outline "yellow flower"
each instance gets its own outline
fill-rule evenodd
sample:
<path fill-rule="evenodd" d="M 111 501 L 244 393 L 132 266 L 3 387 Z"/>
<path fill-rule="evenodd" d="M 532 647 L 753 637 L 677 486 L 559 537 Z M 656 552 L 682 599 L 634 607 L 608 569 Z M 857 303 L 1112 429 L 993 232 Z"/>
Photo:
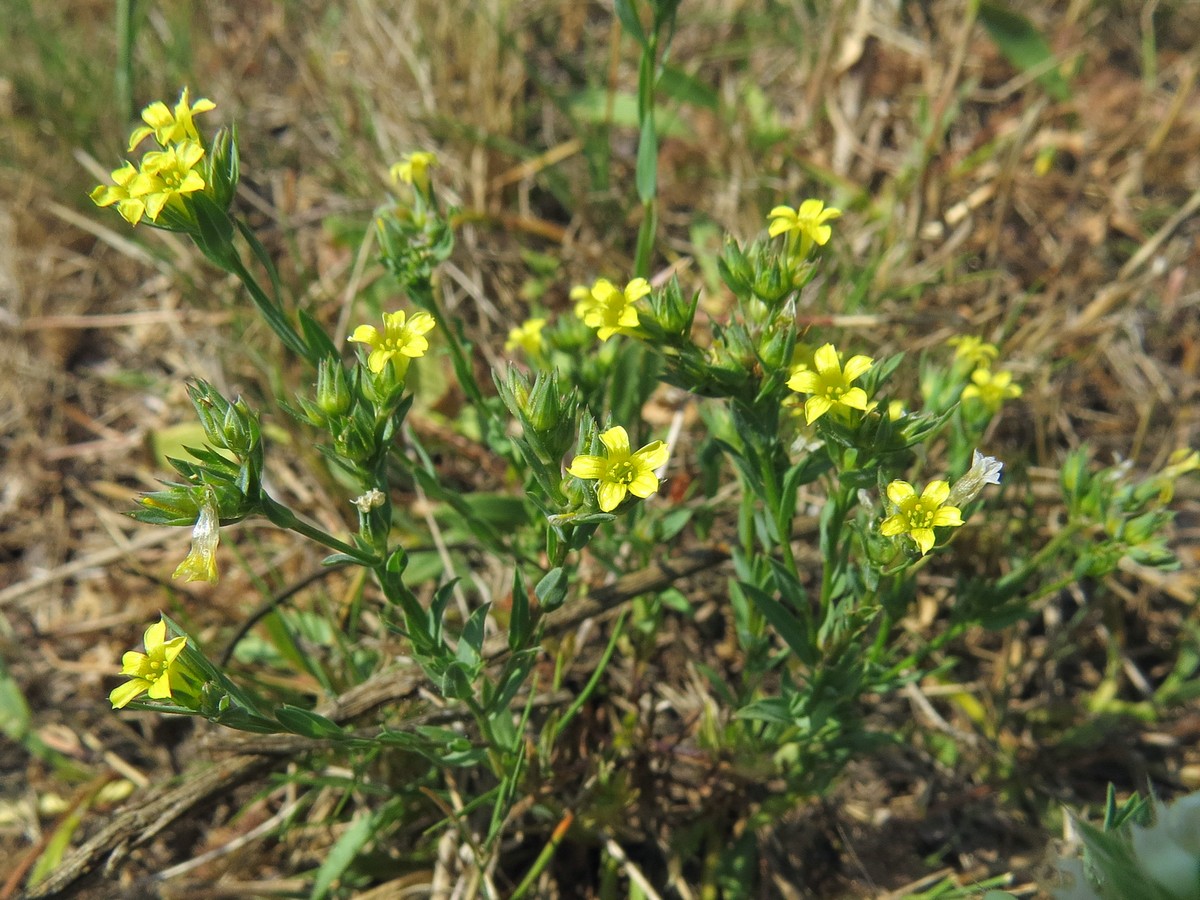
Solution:
<path fill-rule="evenodd" d="M 546 324 L 546 318 L 531 318 L 521 325 L 511 329 L 504 347 L 506 352 L 511 352 L 519 347 L 529 356 L 536 356 L 542 353 L 544 345 L 542 331 Z"/>
<path fill-rule="evenodd" d="M 827 343 L 818 349 L 814 355 L 813 363 L 815 370 L 804 369 L 793 372 L 787 384 L 794 391 L 811 395 L 805 403 L 804 409 L 807 424 L 811 424 L 833 408 L 840 407 L 866 410 L 868 406 L 867 397 L 862 388 L 851 387 L 851 383 L 863 375 L 873 365 L 873 359 L 860 354 L 848 360 L 844 369 L 840 366 L 838 353 L 831 343 Z"/>
<path fill-rule="evenodd" d="M 577 455 L 567 470 L 568 474 L 581 479 L 598 481 L 597 494 L 600 510 L 610 512 L 618 507 L 629 493 L 644 499 L 656 492 L 660 483 L 654 471 L 666 463 L 669 451 L 663 441 L 655 441 L 632 453 L 627 432 L 622 426 L 615 426 L 600 434 L 599 438 L 606 451 L 606 456 Z"/>
<path fill-rule="evenodd" d="M 1164 504 L 1168 503 L 1173 499 L 1176 481 L 1181 477 L 1193 471 L 1200 470 L 1200 453 L 1187 447 L 1175 449 L 1169 457 L 1167 465 L 1152 479 L 1152 483 L 1157 484 L 1159 488 L 1159 501 Z"/>
<path fill-rule="evenodd" d="M 383 314 L 385 328 L 382 334 L 374 327 L 369 325 L 359 325 L 348 340 L 367 344 L 371 348 L 367 363 L 370 370 L 377 374 L 383 371 L 388 362 L 398 355 L 404 359 L 397 361 L 406 363 L 408 359 L 422 357 L 428 349 L 428 340 L 423 336 L 435 327 L 436 322 L 428 312 L 418 312 L 407 318 L 404 311 Z"/>
<path fill-rule="evenodd" d="M 173 573 L 173 578 L 183 577 L 186 582 L 203 581 L 215 584 L 218 580 L 216 553 L 219 542 L 219 510 L 214 489 L 210 486 L 206 486 L 204 496 L 192 533 L 192 542 L 190 551 Z"/>
<path fill-rule="evenodd" d="M 823 201 L 816 199 L 806 199 L 797 210 L 782 204 L 774 208 L 767 214 L 770 221 L 768 233 L 772 238 L 788 232 L 791 241 L 799 240 L 799 255 L 803 257 L 808 254 L 814 243 L 823 246 L 828 242 L 833 230 L 825 223 L 842 215 L 841 210 L 834 208 L 825 208 Z"/>
<path fill-rule="evenodd" d="M 181 93 L 180 98 L 173 111 L 162 101 L 157 101 L 144 108 L 141 115 L 146 125 L 137 128 L 131 135 L 128 148 L 130 152 L 149 135 L 153 134 L 158 143 L 164 147 L 177 142 L 188 141 L 200 143 L 201 139 L 193 121 L 195 115 L 214 109 L 215 105 L 212 101 L 202 98 L 189 106 L 189 91 L 185 86 Z"/>
<path fill-rule="evenodd" d="M 152 221 L 156 221 L 163 208 L 169 203 L 182 208 L 181 195 L 205 189 L 204 178 L 195 168 L 206 152 L 200 144 L 190 141 L 185 141 L 161 151 L 152 151 L 144 155 L 139 173 L 129 184 L 128 189 L 131 196 L 144 202 L 146 214 Z"/>
<path fill-rule="evenodd" d="M 588 292 L 588 296 L 579 296 L 573 289 L 572 298 L 578 300 L 575 309 L 576 314 L 586 325 L 597 330 L 600 341 L 606 341 L 615 334 L 621 333 L 626 334 L 640 323 L 635 303 L 652 291 L 645 278 L 634 278 L 621 291 L 610 281 L 602 278 L 597 281 Z"/>
<path fill-rule="evenodd" d="M 593 306 L 595 302 L 592 296 L 592 292 L 589 287 L 582 285 L 575 285 L 570 289 L 569 298 L 574 304 L 574 310 L 575 314 L 580 320 L 584 319 L 588 310 Z"/>
<path fill-rule="evenodd" d="M 146 652 L 130 651 L 123 655 L 121 674 L 130 678 L 128 682 L 114 689 L 110 694 L 110 701 L 114 709 L 122 708 L 143 693 L 155 701 L 172 697 L 172 675 L 179 676 L 173 669 L 174 663 L 186 645 L 187 637 L 181 636 L 166 640 L 166 623 L 161 620 L 147 628 L 144 637 Z"/>
<path fill-rule="evenodd" d="M 119 213 L 132 225 L 136 225 L 145 214 L 146 206 L 142 199 L 131 196 L 129 189 L 131 184 L 139 174 L 138 170 L 131 162 L 127 162 L 119 169 L 112 171 L 111 176 L 115 185 L 99 185 L 90 192 L 89 197 L 97 206 L 104 207 L 116 204 Z"/>
<path fill-rule="evenodd" d="M 897 511 L 882 521 L 880 531 L 885 537 L 906 534 L 916 542 L 922 555 L 926 555 L 935 543 L 934 527 L 957 527 L 963 524 L 960 510 L 956 507 L 945 505 L 950 493 L 949 483 L 941 480 L 930 482 L 919 496 L 912 485 L 905 481 L 895 480 L 887 486 L 888 499 L 897 507 Z"/>
<path fill-rule="evenodd" d="M 988 367 L 998 354 L 998 348 L 993 344 L 985 342 L 978 336 L 970 335 L 962 335 L 947 339 L 947 344 L 955 348 L 954 360 L 961 361 L 973 367 Z"/>
<path fill-rule="evenodd" d="M 1004 370 L 994 372 L 985 366 L 977 369 L 971 375 L 972 384 L 965 387 L 961 396 L 964 401 L 973 399 L 982 403 L 988 410 L 995 412 L 999 410 L 1005 400 L 1020 397 L 1022 393 L 1021 386 L 1012 383 L 1012 373 Z"/>
<path fill-rule="evenodd" d="M 429 181 L 428 170 L 438 165 L 438 161 L 435 153 L 424 151 L 415 151 L 391 166 L 389 173 L 394 183 L 402 182 L 413 185 L 423 192 L 428 191 Z"/>

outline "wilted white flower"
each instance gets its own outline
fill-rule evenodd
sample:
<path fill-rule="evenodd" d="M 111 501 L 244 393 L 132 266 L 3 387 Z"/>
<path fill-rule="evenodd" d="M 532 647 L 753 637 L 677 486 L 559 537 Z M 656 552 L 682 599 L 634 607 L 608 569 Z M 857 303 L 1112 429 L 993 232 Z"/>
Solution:
<path fill-rule="evenodd" d="M 972 465 L 968 472 L 952 485 L 947 504 L 960 508 L 975 499 L 987 484 L 999 485 L 1003 463 L 995 458 L 983 455 L 977 448 L 973 453 Z"/>
<path fill-rule="evenodd" d="M 371 489 L 360 496 L 349 501 L 362 513 L 367 515 L 371 510 L 380 506 L 385 502 L 385 496 L 379 489 Z"/>

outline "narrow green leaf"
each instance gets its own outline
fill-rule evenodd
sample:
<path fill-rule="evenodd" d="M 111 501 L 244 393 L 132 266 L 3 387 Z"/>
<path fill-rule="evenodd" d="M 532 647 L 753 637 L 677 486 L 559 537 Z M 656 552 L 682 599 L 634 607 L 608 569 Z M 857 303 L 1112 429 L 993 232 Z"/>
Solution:
<path fill-rule="evenodd" d="M 1054 61 L 1054 55 L 1046 40 L 1027 18 L 1011 9 L 1007 3 L 983 1 L 979 5 L 979 18 L 993 41 L 1010 63 L 1024 73 L 1036 68 L 1043 73 L 1037 76 L 1038 82 L 1052 98 L 1060 102 L 1069 99 L 1071 93 L 1069 85 L 1057 66 L 1046 68 Z"/>
<path fill-rule="evenodd" d="M 327 895 L 334 884 L 345 872 L 376 833 L 378 822 L 378 815 L 364 815 L 353 822 L 330 849 L 313 882 L 311 900 L 321 900 Z"/>
<path fill-rule="evenodd" d="M 642 121 L 638 150 L 636 168 L 636 183 L 639 199 L 644 203 L 648 203 L 655 198 L 657 190 L 658 139 L 653 116 L 648 116 Z"/>
<path fill-rule="evenodd" d="M 565 600 L 568 587 L 568 579 L 565 570 L 561 567 L 555 567 L 540 580 L 535 588 L 535 593 L 540 603 L 545 611 L 551 611 L 558 608 Z"/>
<path fill-rule="evenodd" d="M 645 32 L 630 0 L 615 0 L 614 5 L 617 16 L 624 30 L 634 38 L 641 46 L 645 47 L 647 43 Z"/>
<path fill-rule="evenodd" d="M 773 597 L 753 585 L 742 583 L 741 588 L 755 604 L 780 637 L 797 656 L 800 660 L 810 665 L 816 664 L 816 656 L 812 641 L 799 620 Z"/>
<path fill-rule="evenodd" d="M 712 110 L 716 110 L 718 103 L 717 93 L 714 89 L 674 66 L 664 66 L 658 80 L 658 86 L 665 95 L 676 100 Z"/>
<path fill-rule="evenodd" d="M 344 735 L 342 729 L 331 720 L 312 711 L 288 705 L 282 705 L 274 710 L 275 717 L 289 732 L 317 740 L 338 738 Z"/>
<path fill-rule="evenodd" d="M 531 612 L 526 581 L 518 565 L 514 572 L 509 627 L 508 643 L 510 650 L 516 651 L 523 646 L 529 634 L 531 626 Z"/>

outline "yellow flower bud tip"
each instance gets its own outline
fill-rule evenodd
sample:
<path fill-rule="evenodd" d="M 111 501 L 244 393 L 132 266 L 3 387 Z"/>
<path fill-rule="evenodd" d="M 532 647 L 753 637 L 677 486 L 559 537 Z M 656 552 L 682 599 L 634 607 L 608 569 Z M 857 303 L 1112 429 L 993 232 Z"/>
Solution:
<path fill-rule="evenodd" d="M 413 185 L 423 190 L 427 188 L 429 181 L 428 173 L 429 169 L 438 166 L 438 159 L 434 153 L 426 151 L 415 151 L 390 167 L 389 173 L 393 183 L 404 183 Z"/>
<path fill-rule="evenodd" d="M 192 532 L 192 542 L 190 551 L 174 572 L 172 577 L 177 579 L 182 577 L 186 582 L 203 581 L 215 584 L 219 578 L 216 559 L 216 553 L 219 542 L 219 513 L 215 491 L 212 487 L 206 486 L 204 499 L 199 510 L 198 516 Z"/>
<path fill-rule="evenodd" d="M 655 493 L 660 485 L 656 471 L 666 464 L 670 452 L 663 441 L 655 441 L 632 453 L 628 435 L 623 427 L 615 426 L 598 435 L 606 451 L 604 456 L 585 454 L 576 456 L 567 470 L 568 474 L 584 480 L 593 480 L 597 482 L 596 490 L 599 507 L 603 512 L 612 512 L 623 502 L 628 494 L 644 499 Z"/>
<path fill-rule="evenodd" d="M 145 692 L 150 699 L 169 699 L 172 695 L 172 678 L 177 675 L 176 660 L 185 647 L 187 639 L 181 636 L 166 640 L 167 624 L 161 620 L 147 628 L 144 637 L 145 653 L 130 651 L 123 655 L 121 674 L 128 677 L 129 681 L 110 692 L 110 701 L 114 709 L 122 708 Z"/>
<path fill-rule="evenodd" d="M 888 537 L 906 535 L 916 543 L 923 557 L 934 547 L 936 539 L 933 527 L 957 527 L 963 524 L 960 510 L 948 504 L 950 489 L 946 481 L 931 481 L 919 495 L 910 483 L 896 479 L 887 486 L 887 497 L 897 511 L 880 522 L 880 533 Z"/>
<path fill-rule="evenodd" d="M 423 356 L 429 347 L 428 341 L 424 336 L 436 326 L 436 320 L 428 313 L 419 311 L 408 318 L 403 310 L 392 313 L 385 313 L 383 317 L 385 327 L 383 332 L 370 325 L 359 325 L 347 340 L 366 344 L 370 349 L 367 364 L 370 371 L 379 374 L 393 358 L 399 356 L 405 361 Z"/>
<path fill-rule="evenodd" d="M 868 407 L 868 399 L 864 390 L 850 385 L 868 371 L 873 363 L 873 358 L 861 355 L 851 357 L 843 369 L 837 351 L 831 343 L 827 343 L 814 352 L 813 369 L 794 370 L 787 384 L 792 391 L 810 395 L 804 406 L 806 422 L 812 424 L 832 409 L 854 409 L 865 411 Z"/>

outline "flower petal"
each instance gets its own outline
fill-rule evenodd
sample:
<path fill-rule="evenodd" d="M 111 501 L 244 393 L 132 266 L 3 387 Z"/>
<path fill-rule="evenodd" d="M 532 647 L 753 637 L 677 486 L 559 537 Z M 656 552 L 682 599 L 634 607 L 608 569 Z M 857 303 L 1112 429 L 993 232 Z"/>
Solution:
<path fill-rule="evenodd" d="M 669 456 L 669 449 L 663 441 L 659 440 L 646 445 L 633 454 L 631 461 L 640 469 L 655 470 L 667 463 Z"/>
<path fill-rule="evenodd" d="M 775 237 L 792 229 L 792 223 L 782 218 L 777 218 L 771 222 L 768 228 L 768 236 Z"/>
<path fill-rule="evenodd" d="M 868 405 L 868 400 L 864 391 L 860 388 L 855 387 L 848 390 L 838 399 L 842 405 L 859 410 L 866 410 Z"/>
<path fill-rule="evenodd" d="M 897 506 L 901 506 L 905 501 L 910 499 L 916 495 L 915 489 L 910 483 L 900 480 L 894 480 L 888 485 L 886 490 L 889 500 Z"/>
<path fill-rule="evenodd" d="M 147 652 L 151 653 L 157 648 L 164 644 L 167 627 L 165 621 L 161 620 L 150 625 L 145 632 L 144 637 L 144 642 Z"/>
<path fill-rule="evenodd" d="M 608 469 L 608 460 L 603 457 L 591 455 L 576 455 L 566 473 L 572 476 L 583 479 L 601 479 Z"/>
<path fill-rule="evenodd" d="M 628 459 L 630 455 L 630 444 L 628 434 L 622 426 L 614 426 L 599 435 L 599 439 L 608 451 L 610 460 L 615 461 Z"/>
<path fill-rule="evenodd" d="M 149 682 L 139 679 L 133 679 L 119 686 L 112 691 L 109 696 L 113 709 L 123 708 L 130 702 L 148 689 Z"/>
<path fill-rule="evenodd" d="M 826 343 L 817 350 L 814 355 L 814 365 L 818 373 L 823 376 L 833 373 L 841 373 L 837 352 L 832 343 Z"/>
<path fill-rule="evenodd" d="M 906 517 L 901 515 L 892 515 L 883 520 L 879 527 L 880 533 L 885 536 L 895 536 L 906 532 L 908 527 L 908 522 Z"/>
<path fill-rule="evenodd" d="M 961 517 L 961 512 L 958 508 L 950 506 L 944 506 L 937 510 L 934 515 L 932 522 L 933 526 L 946 527 L 954 527 L 963 525 L 964 521 Z"/>
<path fill-rule="evenodd" d="M 814 395 L 807 400 L 804 407 L 806 420 L 807 424 L 811 424 L 817 420 L 827 412 L 832 407 L 833 403 L 829 398 L 824 396 Z"/>
<path fill-rule="evenodd" d="M 628 488 L 629 492 L 640 498 L 644 499 L 657 492 L 659 485 L 659 479 L 651 472 L 641 472 L 634 480 L 629 483 Z"/>
<path fill-rule="evenodd" d="M 122 662 L 121 675 L 136 675 L 142 668 L 149 659 L 146 655 L 138 651 L 126 651 L 122 657 Z"/>
<path fill-rule="evenodd" d="M 161 676 L 150 682 L 147 692 L 148 698 L 158 700 L 171 698 L 172 694 L 172 688 L 169 671 L 165 670 Z"/>
<path fill-rule="evenodd" d="M 373 349 L 368 358 L 368 367 L 373 373 L 378 374 L 383 371 L 388 362 L 394 355 L 392 351 L 383 349 Z"/>
<path fill-rule="evenodd" d="M 627 284 L 624 293 L 625 298 L 629 303 L 633 303 L 645 296 L 651 293 L 651 287 L 647 280 L 639 277 L 634 279 Z"/>
<path fill-rule="evenodd" d="M 935 535 L 931 528 L 918 528 L 909 532 L 910 535 L 918 545 L 923 556 L 927 554 L 933 547 L 935 542 Z"/>
<path fill-rule="evenodd" d="M 623 484 L 616 484 L 609 482 L 600 482 L 597 489 L 599 507 L 604 512 L 610 512 L 618 507 L 627 494 L 627 486 Z"/>
<path fill-rule="evenodd" d="M 809 370 L 794 372 L 787 382 L 787 386 L 795 392 L 813 394 L 819 392 L 821 383 L 818 374 Z"/>
<path fill-rule="evenodd" d="M 870 369 L 874 362 L 873 358 L 863 355 L 856 355 L 849 360 L 846 364 L 843 371 L 844 376 L 847 383 L 853 382 Z"/>
<path fill-rule="evenodd" d="M 950 490 L 947 482 L 943 480 L 936 480 L 928 483 L 921 495 L 922 501 L 934 505 L 939 506 L 943 504 L 949 495 Z"/>
<path fill-rule="evenodd" d="M 410 332 L 416 335 L 421 335 L 425 334 L 436 327 L 436 320 L 431 314 L 424 312 L 417 312 L 409 320 L 408 325 Z M 540 320 L 543 325 L 546 320 Z M 532 323 L 539 320 L 531 320 Z"/>

